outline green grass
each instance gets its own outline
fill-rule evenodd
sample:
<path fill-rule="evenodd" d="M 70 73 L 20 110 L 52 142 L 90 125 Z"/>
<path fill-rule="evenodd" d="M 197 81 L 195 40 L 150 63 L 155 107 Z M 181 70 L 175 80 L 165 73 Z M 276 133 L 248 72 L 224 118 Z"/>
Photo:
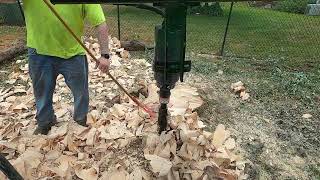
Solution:
<path fill-rule="evenodd" d="M 314 17 L 298 14 L 294 14 L 254 8 L 247 9 L 249 8 L 245 6 L 237 6 L 233 14 L 233 20 L 230 29 L 229 41 L 227 51 L 237 56 L 241 55 L 250 57 L 254 57 L 262 59 L 269 57 L 283 59 L 287 65 L 292 67 L 298 65 L 300 61 L 306 61 L 316 62 L 320 54 L 319 48 L 320 38 L 316 36 L 320 33 L 320 17 Z"/>
<path fill-rule="evenodd" d="M 188 34 L 187 38 L 188 46 L 189 50 L 202 53 L 216 53 L 220 46 L 223 37 L 222 36 L 225 24 L 226 17 L 218 17 L 196 16 L 188 16 L 188 23 L 187 30 Z M 153 44 L 154 40 L 154 26 L 160 24 L 161 24 L 162 20 L 160 16 L 148 11 L 129 7 L 121 7 L 121 34 L 123 40 L 130 40 L 134 39 L 143 41 L 151 45 Z M 117 23 L 116 8 L 108 6 L 105 11 L 111 28 L 111 32 L 113 35 L 117 35 Z"/>
<path fill-rule="evenodd" d="M 234 8 L 226 48 L 227 55 L 239 57 L 251 57 L 261 59 L 270 58 L 281 59 L 280 64 L 292 68 L 303 70 L 313 64 L 318 62 L 320 54 L 319 46 L 320 42 L 320 17 L 314 17 L 297 14 L 293 14 L 265 9 L 251 8 L 241 3 L 237 3 Z M 197 16 L 188 16 L 187 35 L 187 48 L 188 52 L 202 53 L 207 54 L 214 54 L 220 51 L 222 41 L 226 22 L 229 5 L 227 2 L 223 7 L 225 16 L 221 17 Z M 121 34 L 123 40 L 140 40 L 152 45 L 154 40 L 154 25 L 161 23 L 161 18 L 154 13 L 129 7 L 121 7 Z M 105 11 L 112 29 L 111 31 L 113 35 L 117 35 L 117 25 L 116 8 L 108 6 Z"/>
<path fill-rule="evenodd" d="M 316 65 L 313 71 L 305 72 L 302 71 L 298 72 L 289 70 L 277 64 L 278 63 L 275 59 L 255 60 L 243 58 L 227 58 L 213 63 L 207 60 L 193 61 L 194 69 L 195 71 L 210 77 L 220 69 L 223 69 L 224 73 L 231 79 L 230 83 L 235 82 L 240 80 L 246 83 L 250 88 L 251 96 L 264 103 L 271 104 L 275 102 L 287 101 L 298 102 L 311 108 L 318 108 L 320 89 L 319 79 L 320 75 L 320 65 Z"/>
<path fill-rule="evenodd" d="M 203 97 L 211 97 L 204 100 L 208 105 L 199 117 L 201 117 L 217 124 L 221 123 L 231 127 L 234 121 L 245 122 L 235 124 L 246 124 L 245 120 L 252 121 L 254 117 L 267 117 L 271 119 L 267 126 L 262 126 L 257 121 L 253 128 L 257 128 L 257 133 L 262 129 L 277 129 L 278 134 L 273 135 L 279 138 L 279 142 L 284 142 L 288 144 L 281 147 L 280 157 L 290 152 L 297 156 L 301 152 L 305 152 L 312 163 L 303 169 L 309 177 L 309 179 L 319 179 L 319 165 L 316 159 L 320 155 L 317 149 L 319 146 L 319 125 L 320 111 L 319 107 L 320 97 L 320 85 L 319 81 L 320 73 L 320 65 L 316 65 L 312 71 L 306 72 L 299 72 L 291 71 L 286 68 L 279 66 L 276 59 L 255 60 L 243 58 L 236 58 L 230 57 L 212 61 L 212 59 L 200 59 L 193 57 L 193 63 L 192 74 L 200 74 L 203 79 L 200 86 L 199 91 L 208 87 L 206 91 L 209 95 Z M 217 109 L 219 110 L 224 106 L 218 107 L 217 102 L 230 105 L 235 101 L 230 99 L 222 102 L 224 91 L 228 91 L 231 84 L 240 80 L 245 83 L 246 88 L 250 94 L 250 99 L 247 103 L 240 100 L 238 105 L 232 105 L 232 111 L 238 112 L 238 116 L 230 118 L 220 113 L 213 115 Z M 265 173 L 271 177 L 281 170 L 272 165 L 257 161 L 253 161 L 259 168 L 259 173 Z M 311 120 L 306 120 L 300 117 L 305 113 L 309 113 L 314 116 Z M 256 152 L 251 150 L 254 146 L 244 147 L 253 155 L 250 160 L 255 159 Z M 281 176 L 277 179 L 295 179 L 293 178 Z M 219 75 L 217 70 L 223 70 L 223 75 Z M 280 158 L 280 161 L 286 162 L 285 158 Z M 256 139 L 264 139 L 261 135 Z M 259 179 L 257 176 L 250 179 Z M 244 137 L 249 134 L 244 133 Z M 187 83 L 190 80 L 186 79 Z"/>

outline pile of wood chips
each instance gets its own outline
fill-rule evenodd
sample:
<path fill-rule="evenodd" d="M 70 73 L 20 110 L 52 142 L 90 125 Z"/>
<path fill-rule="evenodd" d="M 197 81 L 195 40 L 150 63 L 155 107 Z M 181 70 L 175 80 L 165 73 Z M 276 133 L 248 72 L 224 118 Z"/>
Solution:
<path fill-rule="evenodd" d="M 56 91 L 53 98 L 55 111 L 59 122 L 50 132 L 48 136 L 36 135 L 32 134 L 36 127 L 36 123 L 34 119 L 35 109 L 35 104 L 28 72 L 28 68 L 25 64 L 26 60 L 20 60 L 15 63 L 21 66 L 19 70 L 11 74 L 8 84 L 15 84 L 12 88 L 3 87 L 0 94 L 0 150 L 25 179 L 76 179 L 93 180 L 98 179 L 109 180 L 133 180 L 166 179 L 170 180 L 189 179 L 214 179 L 219 178 L 232 180 L 245 178 L 244 172 L 245 162 L 235 153 L 236 143 L 234 139 L 230 137 L 230 133 L 223 125 L 219 125 L 214 133 L 203 130 L 205 126 L 194 110 L 202 105 L 202 101 L 196 89 L 184 84 L 180 84 L 173 90 L 171 102 L 169 106 L 171 116 L 169 125 L 172 130 L 158 135 L 156 119 L 152 119 L 142 109 L 137 107 L 117 86 L 108 76 L 94 69 L 95 63 L 89 63 L 90 112 L 88 116 L 88 123 L 91 127 L 85 128 L 75 123 L 72 119 L 73 106 L 71 93 L 62 76 L 58 76 Z M 131 59 L 129 53 L 120 47 L 120 42 L 114 38 L 110 39 L 110 48 L 113 54 L 111 72 L 125 88 L 153 109 L 157 109 L 158 103 L 157 88 L 153 79 L 151 65 L 143 59 Z M 99 46 L 95 39 L 89 38 L 86 45 L 99 57 Z M 4 179 L 4 175 L 0 173 L 0 179 Z"/>
<path fill-rule="evenodd" d="M 249 99 L 250 98 L 250 94 L 246 92 L 248 91 L 247 90 L 243 82 L 241 81 L 239 81 L 235 83 L 232 83 L 231 87 L 230 87 L 232 91 L 236 94 L 238 94 L 241 99 L 244 100 L 244 101 Z"/>

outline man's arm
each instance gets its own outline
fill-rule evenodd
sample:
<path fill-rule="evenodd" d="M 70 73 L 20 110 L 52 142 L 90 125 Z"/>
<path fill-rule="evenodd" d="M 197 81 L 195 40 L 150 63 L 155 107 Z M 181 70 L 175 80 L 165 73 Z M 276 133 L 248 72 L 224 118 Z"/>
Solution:
<path fill-rule="evenodd" d="M 110 53 L 109 48 L 109 39 L 108 28 L 106 22 L 105 22 L 101 24 L 97 26 L 96 25 L 96 30 L 98 38 L 98 39 L 100 46 L 100 50 L 102 55 L 104 54 L 108 54 Z M 108 59 L 104 58 L 106 57 L 101 57 L 99 60 L 98 64 L 97 62 L 97 67 L 103 72 L 107 73 L 109 71 L 110 63 L 110 58 Z"/>
<path fill-rule="evenodd" d="M 98 42 L 99 40 L 101 54 L 109 54 L 109 40 L 108 36 L 109 37 L 107 24 L 105 22 L 101 24 L 96 27 L 97 37 L 98 35 Z"/>
<path fill-rule="evenodd" d="M 84 5 L 85 9 L 85 16 L 92 26 L 94 26 L 97 33 L 98 39 L 99 41 L 101 54 L 109 54 L 108 32 L 108 28 L 107 28 L 105 16 L 102 8 L 101 5 L 95 4 L 86 4 Z M 110 64 L 110 58 L 108 59 L 101 57 L 98 61 L 97 63 L 97 67 L 103 72 L 108 73 Z"/>

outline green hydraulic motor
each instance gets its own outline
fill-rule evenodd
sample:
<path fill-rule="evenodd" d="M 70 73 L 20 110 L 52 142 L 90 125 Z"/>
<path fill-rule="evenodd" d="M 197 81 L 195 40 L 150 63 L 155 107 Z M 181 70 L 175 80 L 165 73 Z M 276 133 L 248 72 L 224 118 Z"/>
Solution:
<path fill-rule="evenodd" d="M 160 14 L 163 18 L 162 24 L 155 27 L 155 55 L 153 65 L 154 77 L 160 90 L 159 93 L 159 100 L 160 104 L 158 116 L 159 133 L 167 129 L 167 117 L 168 113 L 167 106 L 170 100 L 170 92 L 175 86 L 176 82 L 180 80 L 183 81 L 184 72 L 189 72 L 191 69 L 191 61 L 185 61 L 186 37 L 186 25 L 187 7 L 193 5 L 197 5 L 200 3 L 186 2 L 176 2 L 163 2 L 153 3 L 153 6 L 142 4 L 128 4 L 136 7 L 150 10 Z"/>
<path fill-rule="evenodd" d="M 155 55 L 153 65 L 154 75 L 158 86 L 160 90 L 159 93 L 160 106 L 158 116 L 159 132 L 166 130 L 167 126 L 167 105 L 170 99 L 170 90 L 173 89 L 176 83 L 179 79 L 183 82 L 183 73 L 191 70 L 191 61 L 185 61 L 186 35 L 186 21 L 187 5 L 184 3 L 173 3 L 171 4 L 167 4 L 164 9 L 164 19 L 162 25 L 156 26 L 155 31 Z"/>

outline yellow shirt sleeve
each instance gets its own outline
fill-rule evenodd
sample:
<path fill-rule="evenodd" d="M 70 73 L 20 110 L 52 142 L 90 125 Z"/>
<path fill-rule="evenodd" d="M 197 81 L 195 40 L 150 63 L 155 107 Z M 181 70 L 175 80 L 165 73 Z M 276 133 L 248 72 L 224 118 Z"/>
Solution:
<path fill-rule="evenodd" d="M 101 5 L 97 4 L 86 4 L 85 7 L 85 17 L 89 22 L 92 26 L 97 26 L 101 24 L 106 21 L 104 13 L 102 9 Z"/>

